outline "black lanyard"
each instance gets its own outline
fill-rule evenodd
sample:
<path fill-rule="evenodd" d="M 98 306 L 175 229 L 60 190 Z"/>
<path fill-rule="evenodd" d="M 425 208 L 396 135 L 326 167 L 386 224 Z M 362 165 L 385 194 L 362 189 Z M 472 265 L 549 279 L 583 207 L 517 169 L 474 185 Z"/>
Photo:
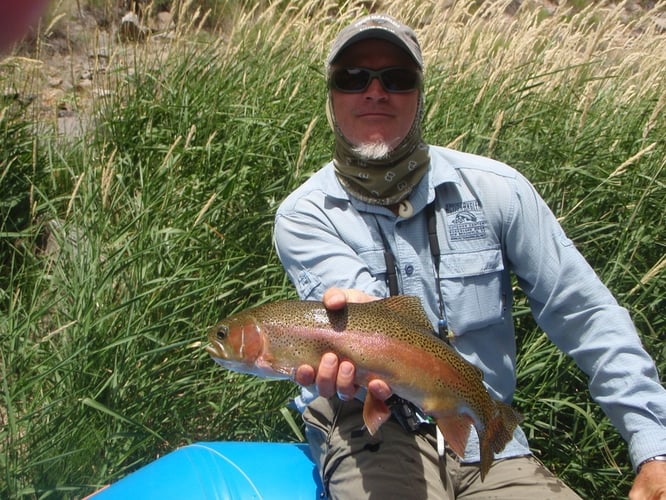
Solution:
<path fill-rule="evenodd" d="M 384 249 L 383 253 L 386 267 L 386 283 L 391 296 L 399 295 L 400 293 L 397 277 L 397 267 L 395 257 L 391 250 L 387 239 L 378 221 L 376 220 L 379 231 L 382 241 Z"/>

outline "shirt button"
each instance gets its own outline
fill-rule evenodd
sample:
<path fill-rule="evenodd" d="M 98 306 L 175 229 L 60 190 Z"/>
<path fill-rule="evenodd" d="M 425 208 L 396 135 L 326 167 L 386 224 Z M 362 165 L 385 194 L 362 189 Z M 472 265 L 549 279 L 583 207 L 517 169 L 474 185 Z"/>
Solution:
<path fill-rule="evenodd" d="M 414 270 L 414 266 L 412 265 L 407 265 L 405 268 L 405 272 L 407 276 L 411 276 L 413 274 Z"/>

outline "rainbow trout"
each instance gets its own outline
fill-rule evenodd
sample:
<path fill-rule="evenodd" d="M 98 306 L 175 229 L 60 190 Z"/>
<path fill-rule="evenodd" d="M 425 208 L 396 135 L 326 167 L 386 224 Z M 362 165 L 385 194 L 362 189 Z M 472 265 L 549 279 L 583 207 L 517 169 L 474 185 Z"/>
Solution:
<path fill-rule="evenodd" d="M 205 347 L 217 363 L 230 370 L 270 378 L 292 379 L 298 366 L 308 364 L 317 367 L 323 353 L 333 352 L 342 360 L 349 360 L 356 366 L 356 384 L 366 387 L 370 380 L 381 379 L 387 382 L 394 393 L 420 407 L 424 413 L 434 418 L 448 444 L 459 456 L 463 457 L 472 424 L 476 429 L 480 438 L 481 478 L 485 478 L 493 459 L 493 453 L 499 453 L 512 438 L 513 432 L 522 418 L 510 405 L 492 399 L 485 387 L 481 370 L 464 360 L 454 349 L 434 335 L 431 324 L 417 297 L 395 296 L 367 303 L 350 303 L 342 310 L 327 310 L 320 301 L 279 301 L 247 309 L 220 322 L 209 331 L 210 346 Z M 368 431 L 372 434 L 390 417 L 390 408 L 367 392 L 362 415 Z"/>

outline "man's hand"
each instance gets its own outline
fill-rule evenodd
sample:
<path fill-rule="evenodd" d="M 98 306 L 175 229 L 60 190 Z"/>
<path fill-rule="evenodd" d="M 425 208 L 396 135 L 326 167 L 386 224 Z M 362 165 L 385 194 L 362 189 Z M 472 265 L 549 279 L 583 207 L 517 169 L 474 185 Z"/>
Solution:
<path fill-rule="evenodd" d="M 629 495 L 629 500 L 666 500 L 666 462 L 659 461 L 645 463 L 641 468 L 639 473 L 635 479 L 634 483 Z"/>
<path fill-rule="evenodd" d="M 338 397 L 343 400 L 349 400 L 353 398 L 358 390 L 358 386 L 354 383 L 355 371 L 354 365 L 348 361 L 339 361 L 335 353 L 327 353 L 322 356 L 319 366 L 316 371 L 311 365 L 302 365 L 298 367 L 294 379 L 298 383 L 304 386 L 316 384 L 319 393 L 322 397 L 329 398 L 337 393 Z M 351 302 L 360 303 L 368 302 L 379 299 L 359 290 L 351 289 L 330 288 L 324 293 L 323 300 L 324 305 L 327 309 L 335 310 L 344 308 L 346 304 Z M 378 399 L 382 401 L 390 397 L 391 391 L 387 383 L 381 380 L 373 380 L 368 384 L 368 389 Z"/>

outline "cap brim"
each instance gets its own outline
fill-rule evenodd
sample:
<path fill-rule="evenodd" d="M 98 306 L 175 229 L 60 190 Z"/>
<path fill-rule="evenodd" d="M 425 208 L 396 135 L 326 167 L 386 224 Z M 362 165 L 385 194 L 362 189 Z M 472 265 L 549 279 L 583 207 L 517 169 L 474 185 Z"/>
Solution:
<path fill-rule="evenodd" d="M 345 50 L 351 46 L 361 41 L 369 39 L 379 39 L 387 41 L 402 49 L 414 62 L 420 68 L 422 67 L 422 63 L 418 60 L 412 52 L 411 48 L 406 44 L 395 34 L 383 28 L 377 27 L 368 28 L 352 36 L 333 53 L 329 54 L 328 65 L 334 64 L 336 61 Z"/>

